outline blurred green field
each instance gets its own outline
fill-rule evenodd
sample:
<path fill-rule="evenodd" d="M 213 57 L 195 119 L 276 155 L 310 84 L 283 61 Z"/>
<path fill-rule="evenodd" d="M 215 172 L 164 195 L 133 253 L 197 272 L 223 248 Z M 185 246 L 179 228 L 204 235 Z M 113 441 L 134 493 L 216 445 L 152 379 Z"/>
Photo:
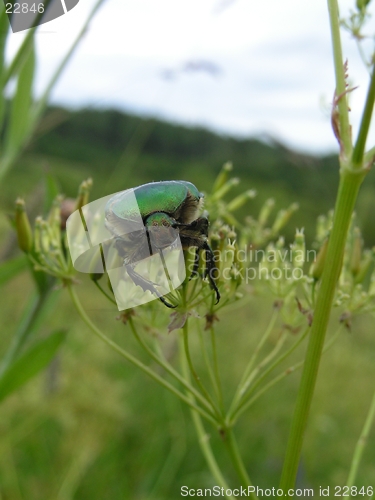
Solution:
<path fill-rule="evenodd" d="M 0 500 L 173 500 L 180 497 L 180 487 L 204 488 L 215 484 L 206 466 L 197 442 L 189 411 L 162 388 L 124 361 L 95 338 L 75 312 L 65 290 L 55 290 L 56 303 L 36 333 L 41 338 L 62 325 L 68 330 L 67 341 L 50 367 L 2 403 L 0 415 Z M 1 194 L 0 256 L 17 255 L 15 240 L 6 214 L 11 213 L 15 196 L 22 195 L 34 217 L 43 212 L 44 178 L 46 171 L 54 176 L 66 196 L 74 197 L 79 183 L 90 175 L 94 181 L 92 199 L 151 180 L 185 179 L 208 191 L 223 162 L 234 161 L 234 174 L 242 178 L 241 189 L 256 188 L 259 196 L 247 204 L 241 215 L 256 215 L 265 199 L 273 196 L 279 209 L 298 201 L 301 207 L 287 227 L 286 236 L 291 240 L 297 227 L 305 227 L 308 242 L 313 241 L 316 216 L 333 207 L 338 175 L 334 157 L 314 158 L 289 151 L 279 145 L 222 138 L 202 130 L 191 130 L 155 121 L 123 116 L 115 111 L 70 113 L 56 109 L 50 111 L 49 119 L 55 126 L 49 131 L 47 118 L 39 136 L 30 146 L 8 177 Z M 344 330 L 335 344 L 324 356 L 306 438 L 298 483 L 300 487 L 345 485 L 353 451 L 366 416 L 375 381 L 373 316 L 364 316 L 353 322 L 351 331 Z M 255 484 L 264 488 L 278 485 L 300 373 L 296 371 L 261 397 L 241 418 L 235 431 L 249 473 Z M 224 394 L 231 394 L 239 381 L 243 369 L 268 321 L 272 308 L 272 298 L 249 291 L 252 300 L 228 308 L 217 324 L 217 340 Z M 116 319 L 118 311 L 104 300 L 86 276 L 82 275 L 78 292 L 90 316 L 114 340 L 149 362 L 135 343 L 128 327 Z M 0 353 L 5 352 L 33 288 L 29 274 L 25 271 L 1 288 L 0 315 L 2 328 Z M 372 192 L 375 181 L 373 171 L 363 190 L 358 207 L 359 220 L 368 246 L 375 243 L 371 214 L 375 210 Z M 151 306 L 158 316 L 161 346 L 175 364 L 178 332 L 166 333 L 170 312 L 157 300 Z M 373 430 L 357 479 L 357 485 L 375 486 L 375 451 Z M 207 426 L 211 442 L 230 484 L 239 485 L 220 436 Z M 191 341 L 197 372 L 204 373 L 197 336 L 191 331 Z M 283 369 L 300 360 L 304 352 L 301 348 L 283 365 Z M 265 353 L 274 347 L 278 333 L 278 329 L 264 347 Z M 334 311 L 329 335 L 337 330 L 338 318 Z"/>

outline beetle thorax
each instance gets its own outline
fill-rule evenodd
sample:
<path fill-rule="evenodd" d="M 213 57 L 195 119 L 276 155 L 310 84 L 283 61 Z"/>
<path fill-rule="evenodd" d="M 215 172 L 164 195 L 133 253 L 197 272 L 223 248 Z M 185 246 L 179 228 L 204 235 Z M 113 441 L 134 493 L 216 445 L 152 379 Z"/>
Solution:
<path fill-rule="evenodd" d="M 179 231 L 173 226 L 177 222 L 167 214 L 160 212 L 150 215 L 145 221 L 145 225 L 147 229 L 150 239 L 151 245 L 158 249 L 165 248 L 174 244 L 177 239 L 179 235 Z"/>

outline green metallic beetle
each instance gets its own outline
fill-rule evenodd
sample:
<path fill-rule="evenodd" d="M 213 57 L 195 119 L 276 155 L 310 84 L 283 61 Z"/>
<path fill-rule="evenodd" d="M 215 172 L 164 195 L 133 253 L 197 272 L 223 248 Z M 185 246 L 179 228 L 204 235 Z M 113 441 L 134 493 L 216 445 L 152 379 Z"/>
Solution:
<path fill-rule="evenodd" d="M 209 223 L 206 216 L 197 217 L 203 205 L 203 196 L 192 183 L 185 181 L 161 181 L 146 184 L 119 193 L 113 196 L 107 203 L 105 211 L 105 224 L 107 228 L 114 236 L 116 249 L 123 260 L 127 271 L 134 283 L 156 295 L 167 307 L 176 307 L 166 301 L 157 290 L 154 283 L 139 275 L 135 269 L 138 262 L 173 245 L 180 236 L 182 248 L 196 247 L 196 252 L 193 271 L 191 277 L 197 274 L 200 251 L 206 251 L 206 268 L 205 273 L 216 295 L 216 304 L 220 299 L 220 294 L 213 277 L 215 268 L 213 252 L 208 242 L 208 229 Z"/>

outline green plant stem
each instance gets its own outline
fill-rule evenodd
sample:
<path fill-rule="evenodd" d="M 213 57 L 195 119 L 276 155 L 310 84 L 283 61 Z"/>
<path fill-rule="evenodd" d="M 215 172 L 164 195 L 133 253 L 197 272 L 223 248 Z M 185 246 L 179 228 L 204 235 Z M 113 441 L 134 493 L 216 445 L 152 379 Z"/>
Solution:
<path fill-rule="evenodd" d="M 82 306 L 73 287 L 69 282 L 66 285 L 73 303 L 77 311 L 88 327 L 92 330 L 94 334 L 115 351 L 131 363 L 139 368 L 145 373 L 180 399 L 196 411 L 217 428 L 217 421 L 212 418 L 211 415 L 194 403 L 177 389 L 172 385 L 132 355 L 120 347 L 97 328 L 87 315 Z"/>
<path fill-rule="evenodd" d="M 252 486 L 252 484 L 245 467 L 241 457 L 235 437 L 232 428 L 227 428 L 225 434 L 225 441 L 228 447 L 229 452 L 231 456 L 233 464 L 236 470 L 238 476 L 241 482 L 241 484 L 246 490 L 250 486 Z M 253 500 L 257 500 L 257 496 L 253 491 L 250 496 Z"/>
<path fill-rule="evenodd" d="M 323 272 L 321 285 L 317 299 L 313 322 L 297 399 L 289 436 L 286 454 L 280 483 L 280 487 L 285 492 L 294 486 L 299 463 L 303 440 L 316 382 L 323 346 L 336 286 L 341 270 L 346 239 L 351 218 L 360 186 L 366 173 L 362 166 L 350 164 L 351 148 L 350 126 L 346 99 L 340 98 L 338 104 L 339 113 L 341 150 L 340 159 L 340 181 L 332 230 L 329 241 L 325 266 Z M 345 76 L 342 61 L 338 6 L 336 0 L 328 0 L 336 79 L 336 96 L 344 95 L 345 89 Z"/>
<path fill-rule="evenodd" d="M 209 437 L 206 432 L 199 414 L 192 408 L 191 413 L 193 422 L 198 438 L 198 442 L 210 471 L 215 479 L 218 485 L 226 490 L 229 488 L 227 483 L 216 460 L 209 442 Z M 184 337 L 188 335 L 188 322 L 187 320 L 183 328 L 183 338 L 180 337 L 180 361 L 182 373 L 186 380 L 190 382 L 190 374 L 185 352 Z M 194 396 L 188 393 L 188 397 L 193 404 L 194 402 Z M 234 496 L 225 496 L 230 500 L 234 500 Z"/>
<path fill-rule="evenodd" d="M 335 97 L 338 101 L 337 104 L 339 116 L 338 117 L 339 123 L 340 145 L 343 156 L 348 160 L 351 156 L 352 149 L 351 136 L 351 129 L 349 121 L 349 113 L 346 94 L 347 91 L 346 86 L 345 71 L 344 67 L 341 43 L 339 10 L 337 0 L 328 0 L 328 5 L 332 43 L 335 75 L 336 84 Z"/>
<path fill-rule="evenodd" d="M 310 336 L 306 354 L 305 363 L 302 375 L 290 432 L 280 485 L 284 492 L 294 487 L 305 430 L 313 396 L 328 323 L 336 286 L 341 270 L 346 238 L 359 188 L 364 177 L 364 173 L 351 170 L 342 169 L 337 200 L 336 202 L 334 220 L 328 246 L 326 264 L 323 271 L 321 287 L 318 294 Z"/>
<path fill-rule="evenodd" d="M 217 385 L 216 380 L 216 378 L 212 367 L 210 361 L 207 351 L 207 349 L 200 326 L 198 321 L 197 325 L 201 350 L 205 363 L 207 371 L 211 381 L 212 387 L 213 387 L 218 398 L 219 398 L 218 394 L 218 390 L 220 390 L 215 386 Z"/>
<path fill-rule="evenodd" d="M 186 358 L 190 371 L 194 378 L 202 394 L 210 403 L 215 412 L 218 419 L 221 420 L 222 418 L 220 410 L 215 402 L 204 386 L 202 382 L 193 365 L 190 353 L 189 344 L 188 332 L 187 328 L 183 328 L 183 335 L 184 347 Z"/>
<path fill-rule="evenodd" d="M 215 332 L 213 327 L 211 325 L 210 330 L 210 335 L 212 348 L 213 366 L 213 371 L 215 383 L 215 388 L 222 413 L 224 413 L 224 405 L 223 396 L 220 377 L 218 361 L 216 342 Z"/>
<path fill-rule="evenodd" d="M 375 147 L 372 147 L 371 149 L 367 151 L 364 157 L 364 163 L 369 165 L 371 167 L 375 160 Z"/>
<path fill-rule="evenodd" d="M 370 406 L 361 434 L 357 443 L 355 449 L 347 481 L 347 486 L 350 487 L 354 485 L 356 478 L 361 459 L 367 442 L 371 427 L 373 424 L 375 417 L 375 393 L 374 393 Z"/>
<path fill-rule="evenodd" d="M 361 168 L 362 166 L 363 158 L 365 150 L 366 142 L 371 122 L 372 114 L 374 106 L 375 98 L 375 65 L 374 65 L 370 81 L 370 83 L 367 95 L 364 109 L 358 134 L 357 140 L 353 151 L 352 160 L 354 168 Z"/>
<path fill-rule="evenodd" d="M 247 393 L 247 396 L 240 403 L 235 410 L 232 415 L 232 420 L 237 416 L 242 408 L 248 406 L 247 403 L 250 397 L 255 391 L 256 389 L 269 374 L 285 359 L 290 356 L 295 349 L 302 343 L 310 329 L 310 327 L 308 327 L 293 345 L 273 362 L 262 374 L 251 387 L 251 391 Z"/>
<path fill-rule="evenodd" d="M 214 413 L 212 411 L 212 407 L 208 401 L 192 386 L 187 382 L 185 378 L 180 375 L 172 366 L 161 358 L 146 344 L 138 333 L 135 327 L 133 319 L 130 317 L 128 321 L 133 334 L 137 341 L 142 347 L 156 363 L 164 369 L 179 382 L 183 385 L 185 389 L 191 393 L 206 407 L 208 412 L 211 414 L 212 418 L 216 418 Z"/>
<path fill-rule="evenodd" d="M 263 394 L 272 387 L 282 380 L 287 376 L 291 374 L 303 366 L 304 361 L 301 361 L 290 367 L 285 370 L 280 374 L 275 377 L 266 384 L 257 392 L 249 399 L 246 402 L 238 411 L 235 417 L 235 422 L 244 411 L 245 411 Z"/>
<path fill-rule="evenodd" d="M 247 382 L 252 370 L 258 354 L 268 338 L 272 331 L 275 325 L 278 315 L 278 310 L 274 309 L 271 319 L 264 333 L 261 337 L 246 367 L 240 382 L 237 388 L 228 413 L 230 416 L 234 413 L 238 405 L 246 390 L 244 386 L 248 386 Z"/>
<path fill-rule="evenodd" d="M 116 304 L 116 302 L 101 286 L 97 280 L 94 280 L 94 283 L 95 285 L 99 290 L 108 300 L 114 304 Z"/>
<path fill-rule="evenodd" d="M 284 332 L 280 337 L 272 351 L 258 364 L 250 374 L 242 388 L 240 395 L 241 397 L 238 401 L 237 405 L 233 406 L 232 410 L 228 412 L 227 421 L 232 421 L 237 411 L 242 405 L 243 400 L 242 399 L 246 394 L 253 382 L 264 367 L 275 357 L 282 347 L 286 339 L 286 333 Z"/>
<path fill-rule="evenodd" d="M 272 361 L 275 357 L 282 347 L 287 337 L 287 333 L 285 331 L 280 337 L 277 342 L 273 349 L 256 367 L 249 376 L 244 387 L 243 386 L 243 391 L 240 395 L 244 395 L 258 375 L 264 367 L 268 365 L 268 363 Z"/>
<path fill-rule="evenodd" d="M 238 411 L 235 416 L 235 420 L 232 420 L 232 426 L 243 412 L 247 410 L 259 397 L 272 387 L 289 375 L 296 371 L 303 366 L 304 362 L 302 359 L 301 361 L 292 366 L 291 366 L 275 377 L 266 384 L 257 392 L 253 396 L 248 399 L 244 405 L 241 405 L 241 407 Z M 337 338 L 340 332 L 342 325 L 341 324 L 337 331 L 327 343 L 324 347 L 323 352 L 326 352 L 333 344 Z M 253 389 L 250 395 L 254 393 L 256 388 L 259 384 L 257 383 L 264 379 L 263 374 L 258 380 L 256 384 L 254 384 Z M 269 372 L 269 370 L 266 371 Z"/>

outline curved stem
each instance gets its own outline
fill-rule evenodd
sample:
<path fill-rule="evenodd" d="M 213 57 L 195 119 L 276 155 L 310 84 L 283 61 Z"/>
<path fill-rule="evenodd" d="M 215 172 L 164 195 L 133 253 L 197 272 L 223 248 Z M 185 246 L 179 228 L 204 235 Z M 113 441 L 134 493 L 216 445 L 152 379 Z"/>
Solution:
<path fill-rule="evenodd" d="M 243 396 L 251 385 L 253 381 L 264 367 L 275 357 L 282 347 L 287 337 L 287 333 L 285 331 L 280 337 L 272 351 L 264 358 L 252 372 L 246 382 L 241 392 L 241 396 Z"/>
<path fill-rule="evenodd" d="M 354 167 L 361 168 L 362 166 L 363 158 L 365 150 L 366 142 L 371 122 L 372 114 L 374 106 L 375 98 L 375 65 L 374 65 L 365 104 L 364 113 L 363 111 L 361 122 L 357 140 L 353 152 L 352 161 Z"/>
<path fill-rule="evenodd" d="M 213 327 L 211 325 L 210 329 L 210 333 L 212 349 L 213 365 L 213 371 L 215 383 L 215 388 L 221 410 L 224 414 L 224 405 L 223 396 L 220 377 L 218 362 L 215 332 Z"/>
<path fill-rule="evenodd" d="M 249 384 L 249 375 L 250 375 L 257 357 L 261 349 L 270 335 L 275 325 L 278 315 L 278 310 L 274 309 L 271 319 L 268 325 L 266 330 L 262 336 L 251 357 L 247 366 L 246 367 L 240 382 L 237 388 L 228 413 L 230 416 L 234 413 L 245 392 Z"/>
<path fill-rule="evenodd" d="M 232 418 L 236 418 L 235 417 L 241 409 L 242 407 L 247 406 L 247 402 L 249 401 L 250 397 L 255 391 L 256 389 L 269 374 L 283 361 L 292 354 L 292 353 L 302 342 L 305 338 L 311 327 L 307 327 L 303 333 L 293 345 L 273 362 L 262 374 L 251 387 L 251 390 L 247 393 L 247 397 L 243 399 L 243 401 L 239 404 L 237 408 L 233 413 Z"/>
<path fill-rule="evenodd" d="M 194 395 L 207 409 L 213 418 L 215 418 L 215 414 L 212 412 L 212 408 L 209 402 L 192 386 L 187 382 L 185 378 L 180 375 L 172 366 L 157 355 L 144 341 L 138 333 L 135 327 L 133 319 L 130 317 L 128 321 L 133 334 L 137 341 L 156 363 L 163 368 L 179 382 L 183 385 L 185 389 Z"/>
<path fill-rule="evenodd" d="M 237 443 L 232 428 L 227 428 L 225 435 L 225 441 L 228 447 L 228 449 L 232 458 L 232 461 L 242 485 L 247 491 L 248 486 L 253 486 L 248 475 L 240 454 L 239 452 Z M 257 500 L 257 495 L 253 491 L 250 496 L 253 500 Z"/>
<path fill-rule="evenodd" d="M 349 473 L 347 482 L 347 486 L 350 487 L 354 485 L 356 478 L 359 466 L 368 438 L 370 430 L 375 418 L 375 393 L 374 393 L 366 419 L 360 436 L 355 449 Z"/>
<path fill-rule="evenodd" d="M 196 430 L 200 447 L 209 468 L 218 485 L 224 488 L 225 491 L 229 489 L 228 485 L 218 465 L 209 442 L 209 437 L 206 432 L 199 414 L 195 411 L 191 410 L 192 419 Z M 184 347 L 183 340 L 180 336 L 180 359 L 183 376 L 189 381 L 190 379 L 190 375 L 186 357 L 184 354 Z M 187 320 L 183 328 L 184 333 L 184 337 L 188 335 L 188 322 Z M 187 396 L 194 404 L 194 396 L 191 394 Z M 234 500 L 234 496 L 225 496 L 230 500 Z"/>
<path fill-rule="evenodd" d="M 115 300 L 103 289 L 97 280 L 94 280 L 94 283 L 101 293 L 109 300 L 114 304 L 117 304 Z"/>
<path fill-rule="evenodd" d="M 301 361 L 296 364 L 290 367 L 285 370 L 262 387 L 259 391 L 255 393 L 253 397 L 249 398 L 244 405 L 243 404 L 234 417 L 233 423 L 237 421 L 241 414 L 247 410 L 259 397 L 272 387 L 282 380 L 287 376 L 291 374 L 295 371 L 302 367 L 304 362 Z"/>
<path fill-rule="evenodd" d="M 69 282 L 67 286 L 69 293 L 78 313 L 86 324 L 93 332 L 97 336 L 110 347 L 128 361 L 139 368 L 161 385 L 167 389 L 185 403 L 196 411 L 216 427 L 218 424 L 216 420 L 211 417 L 211 415 L 194 403 L 187 397 L 172 385 L 132 355 L 123 349 L 110 339 L 96 327 L 87 315 L 80 302 L 75 291 Z"/>
<path fill-rule="evenodd" d="M 212 386 L 219 400 L 219 389 L 217 386 L 216 378 L 212 367 L 209 358 L 206 345 L 203 336 L 199 323 L 197 324 L 199 339 L 200 342 L 201 350 L 205 363 L 208 374 L 211 381 Z"/>
<path fill-rule="evenodd" d="M 231 424 L 233 425 L 240 415 L 250 407 L 259 397 L 276 384 L 287 376 L 296 371 L 303 366 L 304 362 L 302 359 L 301 361 L 292 366 L 288 368 L 268 382 L 264 386 L 242 405 L 236 413 L 235 420 L 232 420 Z M 324 347 L 323 352 L 325 352 L 331 347 L 338 337 L 342 329 L 342 325 L 340 325 L 336 332 Z M 257 383 L 264 379 L 263 374 L 258 380 L 256 384 L 253 386 L 253 390 L 250 395 L 251 396 L 259 384 Z M 295 348 L 295 343 L 292 347 Z M 270 369 L 266 371 L 269 373 Z"/>
<path fill-rule="evenodd" d="M 255 368 L 251 373 L 246 381 L 246 383 L 243 387 L 240 394 L 241 399 L 239 399 L 238 405 L 233 407 L 232 411 L 229 411 L 227 417 L 228 421 L 232 420 L 237 411 L 242 404 L 242 398 L 246 393 L 251 386 L 251 385 L 263 368 L 275 357 L 282 347 L 286 339 L 285 331 L 280 337 L 274 348 Z"/>
<path fill-rule="evenodd" d="M 183 340 L 185 353 L 188 365 L 191 372 L 197 384 L 205 398 L 209 401 L 212 407 L 215 411 L 219 419 L 222 418 L 220 410 L 215 402 L 204 386 L 192 363 L 189 346 L 188 336 L 188 332 L 187 328 L 183 328 Z M 187 320 L 185 324 L 186 326 Z"/>
<path fill-rule="evenodd" d="M 336 84 L 335 99 L 337 99 L 339 130 L 340 137 L 339 138 L 341 150 L 347 160 L 350 158 L 352 149 L 351 134 L 351 129 L 349 121 L 349 113 L 346 92 L 346 88 L 345 71 L 342 52 L 340 33 L 340 27 L 339 10 L 337 0 L 328 0 L 328 5 L 332 43 L 335 74 Z"/>

